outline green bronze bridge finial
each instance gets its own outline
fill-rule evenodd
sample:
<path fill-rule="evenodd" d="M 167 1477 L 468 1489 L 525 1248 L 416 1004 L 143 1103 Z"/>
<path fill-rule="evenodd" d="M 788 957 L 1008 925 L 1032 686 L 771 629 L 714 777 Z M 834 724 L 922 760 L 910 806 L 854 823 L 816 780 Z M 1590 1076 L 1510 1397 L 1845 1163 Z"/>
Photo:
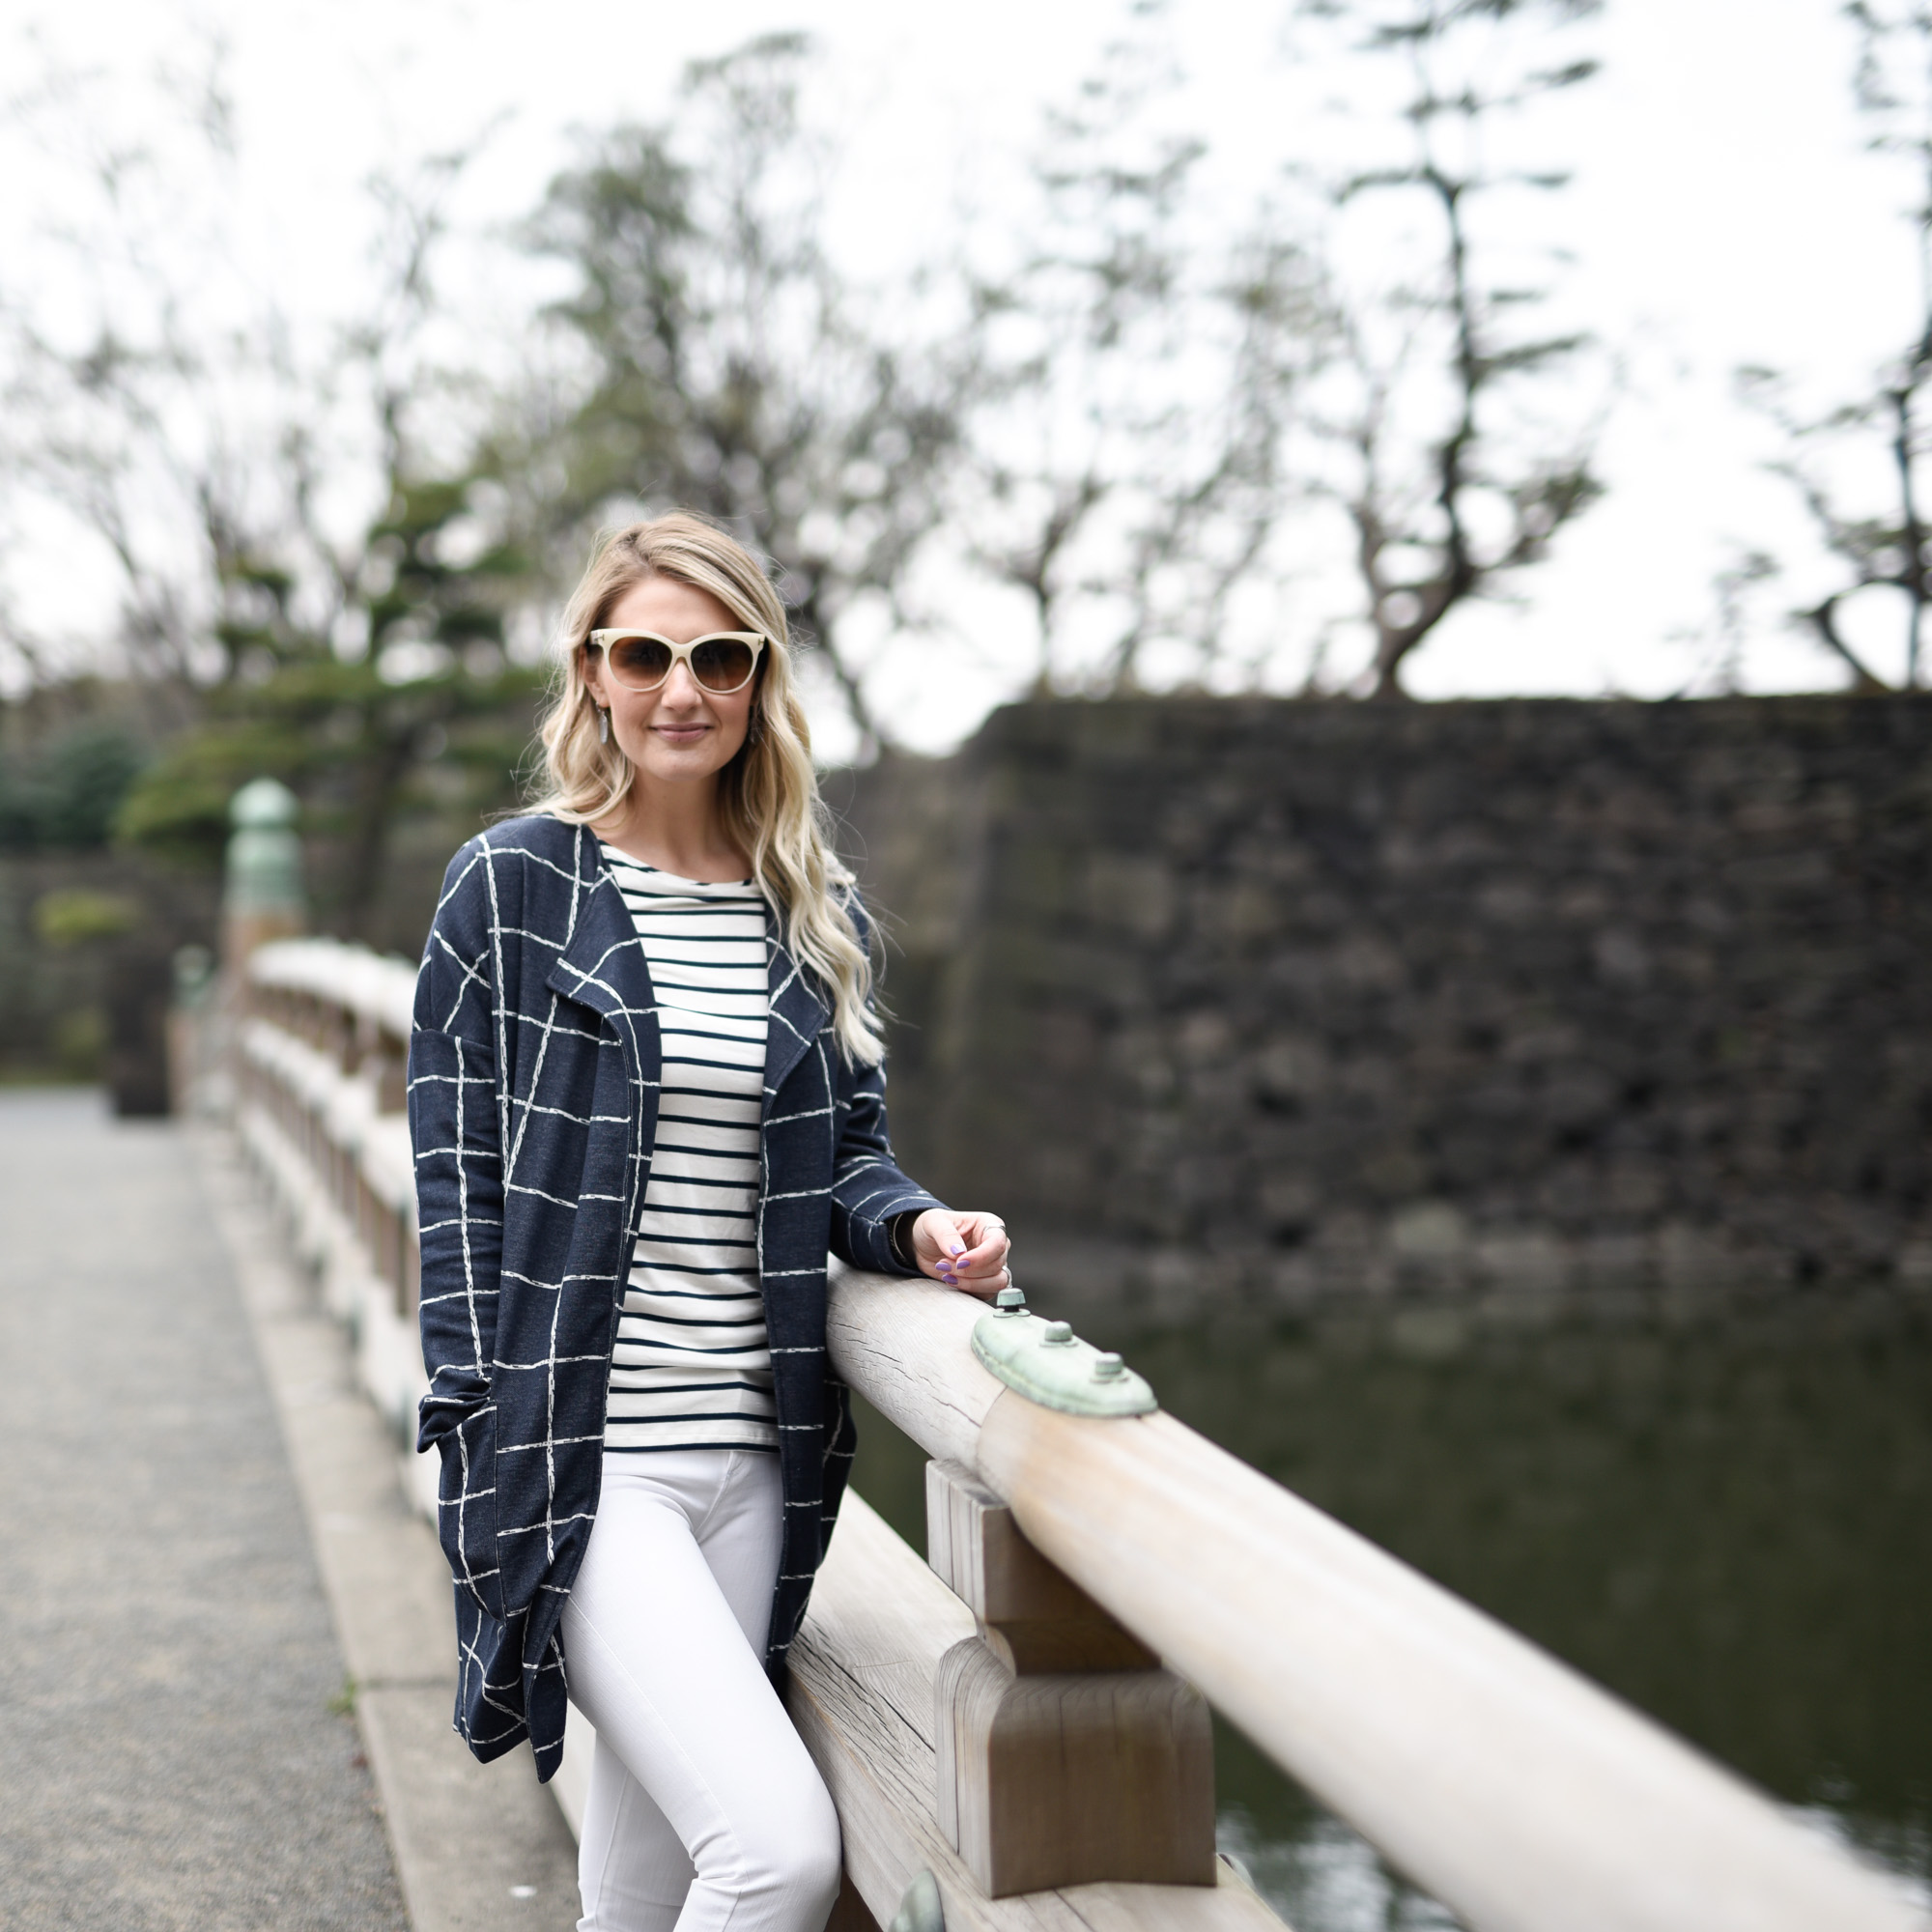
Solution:
<path fill-rule="evenodd" d="M 305 925 L 305 903 L 301 880 L 301 850 L 297 826 L 299 803 L 287 786 L 266 776 L 242 786 L 230 801 L 229 815 L 233 829 L 227 847 L 223 897 L 224 961 L 234 971 L 260 944 L 300 933 Z"/>
<path fill-rule="evenodd" d="M 272 778 L 261 778 L 242 787 L 232 798 L 228 813 L 234 830 L 227 846 L 224 895 L 224 908 L 233 915 L 300 914 L 303 909 L 300 843 L 296 828 L 299 808 L 294 793 Z"/>

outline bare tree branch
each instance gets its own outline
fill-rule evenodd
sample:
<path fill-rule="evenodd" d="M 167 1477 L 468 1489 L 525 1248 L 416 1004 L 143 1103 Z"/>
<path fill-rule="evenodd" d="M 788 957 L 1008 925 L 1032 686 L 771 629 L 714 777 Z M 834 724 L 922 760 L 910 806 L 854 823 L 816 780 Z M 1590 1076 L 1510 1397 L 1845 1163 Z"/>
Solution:
<path fill-rule="evenodd" d="M 1487 285 L 1471 232 L 1471 205 L 1503 188 L 1553 193 L 1569 180 L 1561 169 L 1487 170 L 1479 163 L 1489 122 L 1591 78 L 1592 59 L 1520 65 L 1506 85 L 1481 85 L 1459 69 L 1464 38 L 1477 27 L 1515 21 L 1526 35 L 1565 26 L 1596 10 L 1565 0 L 1316 0 L 1301 12 L 1342 28 L 1361 54 L 1405 63 L 1409 90 L 1402 114 L 1412 152 L 1405 159 L 1356 171 L 1328 185 L 1328 200 L 1339 214 L 1368 197 L 1408 196 L 1430 211 L 1439 248 L 1435 276 L 1342 307 L 1337 333 L 1355 387 L 1352 408 L 1323 418 L 1325 435 L 1351 455 L 1352 476 L 1321 486 L 1339 499 L 1354 529 L 1354 557 L 1373 642 L 1368 677 L 1377 697 L 1403 696 L 1403 667 L 1455 610 L 1547 556 L 1555 536 L 1602 493 L 1591 464 L 1594 424 L 1557 432 L 1505 423 L 1501 404 L 1542 378 L 1542 391 L 1557 394 L 1591 339 L 1577 331 L 1527 337 L 1505 328 L 1508 318 L 1548 298 L 1539 287 Z M 1437 394 L 1447 395 L 1446 420 L 1425 431 L 1415 425 Z M 1445 130 L 1455 132 L 1463 160 L 1448 159 Z"/>
<path fill-rule="evenodd" d="M 1917 0 L 1853 0 L 1842 10 L 1860 37 L 1854 98 L 1870 129 L 1868 147 L 1908 160 L 1919 175 L 1919 202 L 1910 214 L 1920 273 L 1920 317 L 1914 338 L 1864 397 L 1816 416 L 1802 416 L 1787 400 L 1777 372 L 1749 367 L 1737 372 L 1742 398 L 1777 428 L 1788 452 L 1768 467 L 1794 486 L 1827 552 L 1837 559 L 1849 581 L 1816 605 L 1791 613 L 1851 670 L 1857 690 L 1917 689 L 1921 683 L 1928 605 L 1932 605 L 1932 538 L 1922 509 L 1921 469 L 1929 453 L 1919 420 L 1921 400 L 1932 384 L 1932 10 Z M 1840 612 L 1850 601 L 1872 589 L 1895 592 L 1903 607 L 1903 674 L 1896 688 L 1877 674 L 1867 658 L 1853 652 L 1844 636 Z M 1837 450 L 1872 437 L 1881 438 L 1892 482 L 1890 505 L 1875 515 L 1843 510 L 1832 471 Z"/>

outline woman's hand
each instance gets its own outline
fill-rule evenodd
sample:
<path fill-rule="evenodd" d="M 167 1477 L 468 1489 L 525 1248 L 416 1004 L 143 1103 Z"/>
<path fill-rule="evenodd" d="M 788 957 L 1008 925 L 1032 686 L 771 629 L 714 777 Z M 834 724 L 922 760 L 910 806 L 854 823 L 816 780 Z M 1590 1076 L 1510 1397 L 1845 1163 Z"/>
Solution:
<path fill-rule="evenodd" d="M 911 1247 L 914 1259 L 923 1274 L 989 1301 L 1011 1281 L 1006 1265 L 1009 1245 L 1004 1223 L 995 1215 L 976 1210 L 928 1209 L 921 1214 L 912 1229 Z"/>

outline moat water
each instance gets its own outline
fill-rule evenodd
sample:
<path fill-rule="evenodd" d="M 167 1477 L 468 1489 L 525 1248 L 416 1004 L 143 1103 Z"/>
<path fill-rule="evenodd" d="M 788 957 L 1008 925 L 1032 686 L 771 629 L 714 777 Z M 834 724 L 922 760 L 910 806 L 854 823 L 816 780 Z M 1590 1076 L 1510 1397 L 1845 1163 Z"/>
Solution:
<path fill-rule="evenodd" d="M 1171 1412 L 1572 1663 L 1764 1787 L 1810 1825 L 1851 1843 L 1932 1905 L 1932 1331 L 1903 1319 L 1818 1297 L 1713 1323 L 1525 1332 L 1436 1311 L 1385 1322 L 1336 1321 L 1289 1331 L 1166 1332 L 1123 1344 Z M 1373 1932 L 1456 1924 L 1225 1724 L 1216 1723 L 1220 1840 L 1297 1932 Z M 865 1412 L 856 1485 L 902 1534 L 923 1548 L 923 1456 L 888 1424 Z M 1086 1321 L 1094 1340 L 1119 1344 L 1100 1321 Z"/>

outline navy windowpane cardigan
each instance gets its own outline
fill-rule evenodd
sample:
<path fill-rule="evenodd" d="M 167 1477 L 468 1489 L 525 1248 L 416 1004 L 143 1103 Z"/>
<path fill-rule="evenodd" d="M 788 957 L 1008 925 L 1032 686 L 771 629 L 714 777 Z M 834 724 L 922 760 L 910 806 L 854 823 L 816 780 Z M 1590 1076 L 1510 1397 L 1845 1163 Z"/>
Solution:
<path fill-rule="evenodd" d="M 626 1266 L 654 1141 L 662 1054 L 651 980 L 634 923 L 588 831 L 541 815 L 508 821 L 469 840 L 451 862 L 419 975 L 408 1070 L 421 1236 L 421 1333 L 431 1390 L 422 1405 L 419 1446 L 441 1455 L 440 1533 L 454 1575 L 460 1671 L 455 1725 L 479 1760 L 502 1755 L 527 1736 L 545 1780 L 560 1762 L 568 1684 L 558 1624 L 598 1507 L 609 1368 Z M 774 1371 L 786 1526 L 764 1659 L 779 1683 L 844 1489 L 854 1439 L 845 1389 L 830 1370 L 825 1345 L 827 1250 L 863 1269 L 905 1273 L 890 1243 L 894 1216 L 939 1205 L 896 1168 L 887 1135 L 883 1073 L 841 1058 L 822 990 L 789 954 L 768 915 L 770 1021 L 760 1138 L 758 1259 Z"/>

